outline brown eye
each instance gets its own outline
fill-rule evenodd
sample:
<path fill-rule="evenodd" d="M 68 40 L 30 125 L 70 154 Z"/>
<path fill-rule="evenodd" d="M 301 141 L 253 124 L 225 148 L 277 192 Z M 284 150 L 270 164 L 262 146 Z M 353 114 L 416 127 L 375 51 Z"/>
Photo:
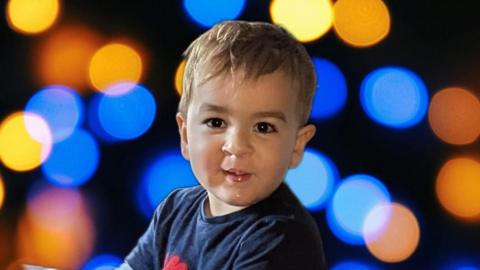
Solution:
<path fill-rule="evenodd" d="M 207 119 L 204 123 L 206 123 L 208 127 L 213 128 L 220 128 L 224 127 L 224 121 L 222 119 L 216 118 L 209 118 L 211 119 Z"/>
<path fill-rule="evenodd" d="M 273 125 L 270 124 L 265 122 L 261 122 L 256 125 L 256 131 L 260 133 L 269 133 L 276 132 L 276 130 Z"/>

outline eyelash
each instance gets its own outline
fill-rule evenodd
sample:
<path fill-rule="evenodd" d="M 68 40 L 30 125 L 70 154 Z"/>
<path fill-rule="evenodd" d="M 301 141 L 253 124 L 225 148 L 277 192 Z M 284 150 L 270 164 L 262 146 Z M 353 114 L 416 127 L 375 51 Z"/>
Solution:
<path fill-rule="evenodd" d="M 265 134 L 277 132 L 277 131 L 274 125 L 271 124 L 266 122 L 260 122 L 256 124 L 256 131 L 260 133 Z M 225 125 L 225 121 L 219 118 L 210 118 L 203 121 L 203 124 L 205 124 L 210 128 L 215 129 L 224 128 L 226 124 Z M 258 128 L 261 125 L 266 125 L 267 127 L 267 131 L 265 132 L 259 131 Z M 213 125 L 213 121 L 220 121 L 220 126 L 216 125 L 217 126 Z"/>

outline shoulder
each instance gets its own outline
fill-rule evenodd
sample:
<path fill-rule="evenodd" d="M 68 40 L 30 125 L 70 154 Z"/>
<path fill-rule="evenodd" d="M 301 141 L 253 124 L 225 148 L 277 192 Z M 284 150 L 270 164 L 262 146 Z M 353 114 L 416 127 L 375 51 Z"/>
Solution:
<path fill-rule="evenodd" d="M 249 226 L 242 236 L 240 243 L 241 254 L 237 257 L 237 261 L 239 268 L 247 268 L 253 265 L 259 269 L 326 269 L 326 265 L 321 237 L 316 223 L 313 218 L 308 212 L 300 203 L 287 187 L 283 186 L 277 191 L 264 203 L 268 206 L 263 206 L 261 215 L 259 215 L 257 220 Z"/>
<path fill-rule="evenodd" d="M 189 206 L 193 204 L 199 200 L 205 195 L 206 192 L 201 185 L 195 185 L 197 186 L 179 188 L 172 190 L 157 208 L 156 212 L 164 211 L 166 210 L 171 211 L 178 207 L 185 206 Z"/>
<path fill-rule="evenodd" d="M 318 230 L 313 230 L 308 226 L 291 218 L 287 218 L 283 216 L 277 216 L 275 217 L 266 217 L 261 219 L 250 227 L 248 231 L 244 234 L 240 244 L 239 253 L 236 259 L 236 268 L 241 269 L 261 269 L 270 270 L 297 269 L 326 270 L 326 262 L 321 239 Z"/>
<path fill-rule="evenodd" d="M 191 186 L 193 187 L 178 188 L 170 192 L 164 200 L 157 206 L 153 215 L 151 223 L 152 223 L 151 229 L 156 230 L 164 230 L 170 227 L 170 224 L 176 220 L 180 216 L 190 215 L 194 215 L 194 211 L 196 210 L 202 199 L 205 195 L 206 191 L 200 186 Z"/>

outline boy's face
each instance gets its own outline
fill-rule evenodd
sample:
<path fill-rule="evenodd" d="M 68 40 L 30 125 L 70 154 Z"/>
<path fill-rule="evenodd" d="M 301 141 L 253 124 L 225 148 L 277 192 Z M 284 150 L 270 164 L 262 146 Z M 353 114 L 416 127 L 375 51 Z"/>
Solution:
<path fill-rule="evenodd" d="M 186 159 L 190 160 L 193 171 L 202 186 L 207 190 L 209 197 L 207 213 L 215 216 L 230 213 L 247 207 L 269 196 L 282 182 L 288 168 L 297 166 L 302 156 L 305 145 L 314 136 L 315 128 L 312 124 L 299 128 L 299 118 L 296 112 L 297 94 L 291 87 L 291 80 L 280 71 L 262 76 L 258 79 L 232 83 L 230 76 L 218 76 L 197 87 L 194 91 L 187 115 L 177 114 L 177 120 L 181 137 L 182 153 Z"/>

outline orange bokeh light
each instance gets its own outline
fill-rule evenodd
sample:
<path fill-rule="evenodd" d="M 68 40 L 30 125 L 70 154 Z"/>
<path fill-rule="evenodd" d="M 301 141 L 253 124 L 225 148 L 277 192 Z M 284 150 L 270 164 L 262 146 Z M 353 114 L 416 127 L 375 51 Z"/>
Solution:
<path fill-rule="evenodd" d="M 376 234 L 374 239 L 365 239 L 368 250 L 378 259 L 385 262 L 394 263 L 403 261 L 409 258 L 417 248 L 420 238 L 420 231 L 417 219 L 409 209 L 402 205 L 397 203 L 380 206 L 380 208 L 384 207 L 388 207 L 390 212 L 389 220 L 380 234 Z M 370 215 L 375 216 L 376 213 L 384 213 L 386 209 L 374 209 L 367 219 L 371 218 L 375 219 L 377 217 L 371 217 Z"/>
<path fill-rule="evenodd" d="M 469 91 L 458 87 L 452 87 L 441 90 L 434 95 L 431 101 L 429 109 L 428 118 L 431 127 L 436 136 L 448 143 L 456 145 L 462 145 L 474 142 L 478 137 L 480 133 L 480 104 L 476 96 Z"/>
<path fill-rule="evenodd" d="M 5 187 L 4 185 L 2 176 L 0 174 L 0 211 L 1 209 L 2 208 L 5 196 Z"/>
<path fill-rule="evenodd" d="M 444 164 L 439 173 L 436 180 L 436 193 L 439 201 L 444 208 L 451 213 L 461 218 L 474 219 L 480 215 L 480 162 L 470 158 L 462 157 L 449 160 L 449 161 Z"/>
<path fill-rule="evenodd" d="M 184 60 L 182 60 L 180 64 L 179 64 L 175 73 L 175 80 L 174 80 L 176 92 L 180 96 L 182 95 L 183 87 L 183 78 L 186 61 Z"/>
<path fill-rule="evenodd" d="M 80 193 L 74 190 L 54 188 L 49 188 L 44 190 L 31 199 L 28 204 L 27 210 L 21 218 L 18 226 L 17 235 L 17 248 L 18 254 L 24 263 L 53 267 L 61 269 L 79 269 L 82 264 L 89 258 L 93 250 L 95 237 L 94 226 L 85 203 Z"/>
<path fill-rule="evenodd" d="M 358 47 L 366 47 L 374 45 L 384 39 L 390 31 L 390 15 L 387 7 L 383 1 L 379 0 L 338 0 L 334 5 L 334 19 L 333 23 L 336 34 L 345 42 L 350 45 Z"/>
<path fill-rule="evenodd" d="M 51 34 L 39 47 L 36 66 L 36 73 L 41 85 L 52 85 L 56 84 L 65 85 L 77 90 L 81 93 L 85 91 L 89 85 L 88 82 L 88 66 L 90 58 L 92 57 L 101 42 L 100 36 L 86 27 L 79 25 L 71 25 L 62 27 Z"/>
<path fill-rule="evenodd" d="M 144 68 L 143 65 L 143 60 L 139 52 L 131 46 L 121 43 L 109 43 L 96 51 L 89 63 L 89 77 L 91 85 L 97 90 L 101 91 L 105 91 L 108 87 L 118 83 L 125 82 L 138 83 L 141 79 Z"/>

